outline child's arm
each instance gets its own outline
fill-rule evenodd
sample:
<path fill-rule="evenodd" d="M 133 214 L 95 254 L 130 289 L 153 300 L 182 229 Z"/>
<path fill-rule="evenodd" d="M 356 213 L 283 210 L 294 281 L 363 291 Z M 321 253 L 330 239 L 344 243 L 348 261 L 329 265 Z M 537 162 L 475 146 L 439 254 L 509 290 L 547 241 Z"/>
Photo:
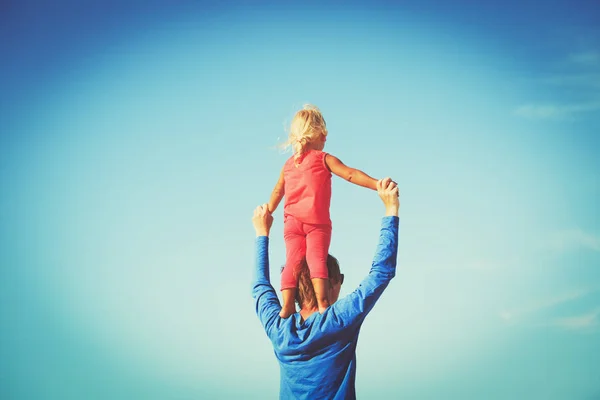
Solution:
<path fill-rule="evenodd" d="M 268 212 L 273 213 L 278 206 L 282 199 L 285 193 L 284 186 L 284 177 L 283 168 L 282 168 L 279 179 L 274 188 L 272 192 L 270 200 L 268 204 Z"/>
<path fill-rule="evenodd" d="M 340 160 L 336 157 L 328 153 L 325 157 L 325 163 L 332 173 L 354 184 L 375 190 L 377 190 L 377 180 L 371 177 L 365 173 L 357 169 L 348 167 Z"/>

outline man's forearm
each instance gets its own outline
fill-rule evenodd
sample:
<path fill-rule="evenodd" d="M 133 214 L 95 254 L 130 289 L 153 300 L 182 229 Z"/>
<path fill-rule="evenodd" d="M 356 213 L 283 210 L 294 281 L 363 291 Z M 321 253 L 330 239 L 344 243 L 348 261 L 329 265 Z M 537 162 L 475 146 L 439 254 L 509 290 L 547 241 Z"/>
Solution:
<path fill-rule="evenodd" d="M 379 242 L 373 262 L 371 272 L 381 276 L 377 278 L 382 278 L 388 281 L 392 279 L 395 275 L 397 259 L 398 240 L 399 218 L 395 215 L 386 215 L 382 220 L 382 223 Z M 397 208 L 388 208 L 386 212 L 397 212 Z"/>
<path fill-rule="evenodd" d="M 345 324 L 361 323 L 364 318 L 372 309 L 391 280 L 395 276 L 397 257 L 398 236 L 399 218 L 394 216 L 383 217 L 379 240 L 377 248 L 369 274 L 363 280 L 354 292 L 332 305 L 338 314 L 338 317 L 342 318 Z"/>
<path fill-rule="evenodd" d="M 254 300 L 256 312 L 268 336 L 271 328 L 277 319 L 281 307 L 276 293 L 270 282 L 269 271 L 268 248 L 268 236 L 261 236 L 256 239 L 256 262 L 255 277 L 252 292 L 252 296 Z"/>
<path fill-rule="evenodd" d="M 261 235 L 257 231 L 256 246 L 256 263 L 255 278 L 255 282 L 266 282 L 270 283 L 269 268 L 268 253 L 268 249 L 269 239 L 267 235 Z"/>

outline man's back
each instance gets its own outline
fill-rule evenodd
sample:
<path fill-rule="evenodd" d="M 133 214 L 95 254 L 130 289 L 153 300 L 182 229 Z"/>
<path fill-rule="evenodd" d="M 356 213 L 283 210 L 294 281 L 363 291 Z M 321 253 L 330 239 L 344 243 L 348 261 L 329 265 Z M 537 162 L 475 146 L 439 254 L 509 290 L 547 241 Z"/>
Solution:
<path fill-rule="evenodd" d="M 304 398 L 308 399 L 333 398 L 348 399 L 355 398 L 354 383 L 356 371 L 356 362 L 355 351 L 360 327 L 359 323 L 345 327 L 340 324 L 333 307 L 329 307 L 323 314 L 315 313 L 302 322 L 299 312 L 282 321 L 278 328 L 271 330 L 270 338 L 273 345 L 275 354 L 280 364 L 280 397 L 285 398 Z"/>
<path fill-rule="evenodd" d="M 270 340 L 280 364 L 280 398 L 333 399 L 355 399 L 356 358 L 355 353 L 360 328 L 364 319 L 381 295 L 391 279 L 395 276 L 398 238 L 398 216 L 383 217 L 379 243 L 370 272 L 355 291 L 331 305 L 323 314 L 316 312 L 303 321 L 299 312 L 286 319 L 279 318 L 280 303 L 269 280 L 268 257 L 268 236 L 257 237 L 257 261 L 256 278 L 253 291 L 257 313 Z"/>

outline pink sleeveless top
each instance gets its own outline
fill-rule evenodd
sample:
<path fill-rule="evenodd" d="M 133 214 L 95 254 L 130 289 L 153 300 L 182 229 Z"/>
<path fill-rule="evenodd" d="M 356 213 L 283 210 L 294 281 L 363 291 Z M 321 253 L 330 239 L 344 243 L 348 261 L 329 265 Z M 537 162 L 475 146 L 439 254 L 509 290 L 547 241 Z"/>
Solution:
<path fill-rule="evenodd" d="M 304 223 L 313 224 L 331 224 L 330 216 L 331 184 L 331 173 L 325 163 L 325 157 L 327 153 L 315 150 L 310 150 L 300 158 L 300 163 L 296 167 L 293 156 L 288 159 L 284 166 L 284 184 L 285 196 L 284 215 L 291 215 Z"/>

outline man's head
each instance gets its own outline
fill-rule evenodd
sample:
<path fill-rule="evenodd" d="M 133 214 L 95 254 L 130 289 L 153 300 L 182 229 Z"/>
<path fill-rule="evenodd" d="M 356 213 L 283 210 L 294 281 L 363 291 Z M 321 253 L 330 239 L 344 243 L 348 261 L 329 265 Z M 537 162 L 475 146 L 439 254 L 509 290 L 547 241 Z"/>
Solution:
<path fill-rule="evenodd" d="M 301 308 L 312 308 L 317 307 L 317 301 L 310 276 L 310 271 L 304 258 L 298 267 L 295 272 L 298 279 L 298 288 L 296 292 L 296 301 Z M 332 305 L 337 301 L 344 278 L 344 274 L 341 274 L 339 264 L 337 259 L 331 255 L 328 255 L 327 263 L 329 279 L 329 287 L 328 294 L 330 305 Z"/>

